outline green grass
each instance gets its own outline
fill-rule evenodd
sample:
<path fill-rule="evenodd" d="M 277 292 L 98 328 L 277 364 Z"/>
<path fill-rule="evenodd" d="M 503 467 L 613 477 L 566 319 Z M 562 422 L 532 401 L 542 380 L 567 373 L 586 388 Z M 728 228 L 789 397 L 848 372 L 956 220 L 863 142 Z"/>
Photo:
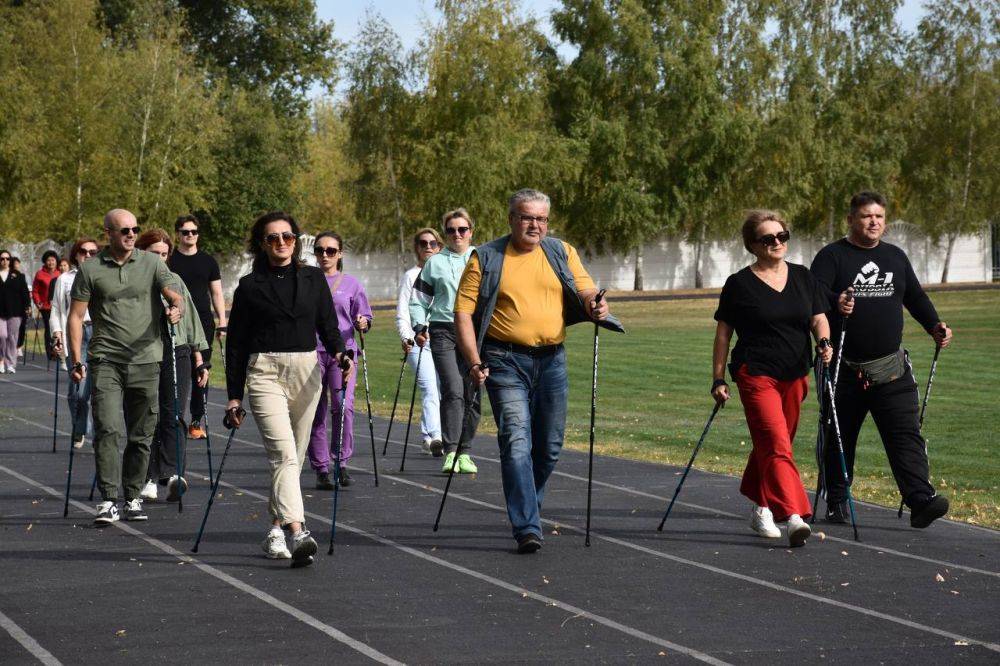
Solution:
<path fill-rule="evenodd" d="M 598 453 L 684 466 L 713 406 L 709 394 L 715 299 L 611 304 L 629 331 L 625 336 L 602 331 L 597 426 Z M 924 428 L 929 444 L 932 483 L 952 500 L 952 518 L 1000 528 L 1000 456 L 996 455 L 998 439 L 996 388 L 1000 385 L 1000 291 L 933 293 L 938 312 L 955 330 L 955 343 L 941 354 Z M 584 451 L 588 443 L 593 328 L 582 325 L 571 328 L 567 343 L 570 372 L 570 389 L 566 445 Z M 695 465 L 701 469 L 740 475 L 751 445 L 740 401 L 736 396 L 717 418 Z M 388 418 L 398 375 L 401 355 L 390 312 L 379 312 L 368 340 L 368 361 L 374 411 Z M 875 425 L 868 418 L 859 441 L 854 493 L 862 500 L 898 506 L 898 495 Z M 807 488 L 815 488 L 814 446 L 817 414 L 814 388 L 811 384 L 794 449 Z M 908 316 L 904 340 L 910 352 L 922 396 L 934 348 L 930 339 Z M 404 420 L 413 376 L 408 369 L 399 406 Z M 483 431 L 495 431 L 488 403 L 484 398 Z M 355 404 L 364 410 L 362 395 Z M 220 374 L 212 381 L 219 386 Z"/>

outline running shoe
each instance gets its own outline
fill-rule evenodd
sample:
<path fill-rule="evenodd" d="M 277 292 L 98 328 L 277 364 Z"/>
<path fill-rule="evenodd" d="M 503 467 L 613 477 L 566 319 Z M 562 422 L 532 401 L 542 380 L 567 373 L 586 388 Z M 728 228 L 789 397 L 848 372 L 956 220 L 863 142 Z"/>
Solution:
<path fill-rule="evenodd" d="M 341 486 L 345 487 L 349 486 L 353 484 L 353 479 L 348 473 L 346 467 L 340 467 L 339 482 Z"/>
<path fill-rule="evenodd" d="M 329 472 L 317 472 L 316 477 L 316 489 L 321 490 L 333 490 L 334 486 Z"/>
<path fill-rule="evenodd" d="M 281 529 L 277 527 L 273 527 L 267 534 L 262 544 L 262 548 L 266 554 L 267 559 L 291 559 L 292 556 L 286 544 L 285 537 Z"/>
<path fill-rule="evenodd" d="M 433 457 L 443 457 L 443 444 L 442 440 L 438 439 L 432 439 L 429 445 L 431 453 Z"/>
<path fill-rule="evenodd" d="M 143 501 L 156 502 L 158 498 L 158 490 L 156 482 L 150 479 L 145 484 L 140 493 L 140 497 Z"/>
<path fill-rule="evenodd" d="M 920 529 L 925 528 L 934 521 L 944 516 L 947 512 L 949 508 L 949 503 L 946 497 L 940 495 L 936 495 L 917 509 L 911 509 L 910 523 L 912 527 Z"/>
<path fill-rule="evenodd" d="M 5 365 L 2 363 L 0 363 L 0 374 L 5 374 L 6 370 Z"/>
<path fill-rule="evenodd" d="M 846 524 L 850 522 L 850 508 L 847 501 L 834 502 L 832 503 L 828 502 L 825 517 L 825 521 L 836 524 Z"/>
<path fill-rule="evenodd" d="M 166 502 L 176 502 L 180 501 L 181 497 L 187 490 L 188 485 L 185 479 L 176 475 L 170 477 L 167 483 L 167 493 Z"/>
<path fill-rule="evenodd" d="M 517 539 L 517 554 L 532 554 L 538 551 L 542 546 L 542 542 L 539 536 L 533 533 L 529 533 Z"/>
<path fill-rule="evenodd" d="M 805 545 L 806 541 L 811 534 L 811 530 L 808 524 L 804 522 L 798 514 L 792 514 L 787 521 L 788 537 L 790 547 L 800 547 Z"/>
<path fill-rule="evenodd" d="M 118 521 L 120 517 L 116 503 L 113 501 L 104 501 L 97 505 L 97 513 L 94 520 L 95 526 L 105 526 Z"/>
<path fill-rule="evenodd" d="M 432 439 L 426 436 L 422 441 L 422 447 L 425 453 L 431 454 L 431 447 Z"/>
<path fill-rule="evenodd" d="M 9 366 L 7 369 L 7 373 L 10 374 L 16 374 L 16 366 Z"/>
<path fill-rule="evenodd" d="M 455 452 L 450 452 L 444 457 L 444 462 L 441 469 L 442 473 L 447 474 L 451 473 L 452 468 L 456 454 Z M 459 470 L 457 464 L 455 464 L 455 471 L 458 472 Z"/>
<path fill-rule="evenodd" d="M 457 467 L 457 472 L 464 474 L 478 474 L 478 469 L 469 454 L 460 454 L 458 458 Z"/>
<path fill-rule="evenodd" d="M 190 439 L 198 440 L 207 438 L 205 432 L 200 425 L 201 424 L 193 423 L 188 427 L 188 435 Z"/>
<path fill-rule="evenodd" d="M 85 435 L 78 435 L 73 438 L 73 447 L 76 449 L 80 449 L 84 446 L 85 440 Z"/>
<path fill-rule="evenodd" d="M 148 520 L 148 517 L 142 509 L 142 501 L 139 497 L 126 502 L 123 508 L 123 519 L 127 521 L 144 521 Z"/>
<path fill-rule="evenodd" d="M 766 538 L 781 538 L 781 532 L 775 524 L 773 519 L 773 515 L 769 508 L 765 507 L 759 507 L 755 505 L 752 511 L 750 525 L 753 530 L 759 535 Z"/>
<path fill-rule="evenodd" d="M 312 537 L 308 530 L 303 529 L 297 533 L 293 534 L 290 540 L 292 545 L 291 551 L 292 565 L 293 568 L 307 566 L 313 563 L 313 555 L 315 555 L 318 549 L 317 543 Z"/>

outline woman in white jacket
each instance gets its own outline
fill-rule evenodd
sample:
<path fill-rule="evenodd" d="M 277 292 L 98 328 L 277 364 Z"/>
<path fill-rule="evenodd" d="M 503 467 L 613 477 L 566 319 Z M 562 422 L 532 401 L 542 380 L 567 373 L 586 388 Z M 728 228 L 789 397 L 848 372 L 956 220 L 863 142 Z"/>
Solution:
<path fill-rule="evenodd" d="M 65 336 L 66 324 L 71 305 L 70 293 L 80 265 L 98 253 L 99 247 L 95 239 L 83 238 L 76 241 L 71 249 L 70 260 L 71 267 L 69 271 L 61 274 L 54 283 L 49 323 L 54 350 L 65 362 L 66 354 Z M 72 440 L 74 448 L 82 448 L 86 434 L 92 434 L 90 415 L 91 376 L 88 372 L 81 383 L 68 382 L 68 399 L 72 428 Z M 83 334 L 81 346 L 81 359 L 87 359 L 87 350 L 92 332 L 91 321 L 89 311 L 84 314 Z"/>
<path fill-rule="evenodd" d="M 399 288 L 396 317 L 397 329 L 401 339 L 401 346 L 410 366 L 417 371 L 419 348 L 415 346 L 413 341 L 415 333 L 411 325 L 409 306 L 413 285 L 422 268 L 429 257 L 439 252 L 443 245 L 443 241 L 438 232 L 431 228 L 423 228 L 414 235 L 413 249 L 418 263 L 403 275 Z M 419 374 L 417 381 L 422 393 L 422 412 L 421 427 L 424 449 L 436 457 L 441 457 L 443 453 L 440 413 L 440 397 L 437 377 L 432 356 L 428 350 L 419 361 Z"/>

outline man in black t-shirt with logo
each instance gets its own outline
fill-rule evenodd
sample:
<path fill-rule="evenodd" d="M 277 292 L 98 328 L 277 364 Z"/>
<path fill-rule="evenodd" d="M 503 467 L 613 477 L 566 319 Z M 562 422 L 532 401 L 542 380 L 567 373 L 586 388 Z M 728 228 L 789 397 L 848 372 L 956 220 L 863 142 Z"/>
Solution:
<path fill-rule="evenodd" d="M 170 270 L 180 275 L 190 294 L 209 344 L 209 350 L 202 352 L 203 363 L 209 363 L 212 353 L 212 341 L 216 331 L 215 321 L 212 315 L 213 307 L 218 321 L 218 335 L 220 339 L 224 336 L 227 324 L 220 269 L 216 260 L 210 255 L 198 249 L 199 233 L 199 224 L 195 215 L 184 215 L 177 218 L 175 225 L 177 239 L 175 250 L 168 261 Z M 193 371 L 190 404 L 189 438 L 202 440 L 206 436 L 202 425 L 207 397 L 207 388 L 198 387 L 196 379 L 197 373 Z"/>
<path fill-rule="evenodd" d="M 940 318 L 926 293 L 922 288 L 905 253 L 900 248 L 884 242 L 886 200 L 880 193 L 862 192 L 851 198 L 847 236 L 820 249 L 810 269 L 829 297 L 831 338 L 838 341 L 842 325 L 847 327 L 835 402 L 849 475 L 852 479 L 857 435 L 866 416 L 870 411 L 882 438 L 890 466 L 903 499 L 911 511 L 911 526 L 922 528 L 946 514 L 949 502 L 930 485 L 928 460 L 918 418 L 919 402 L 918 391 L 906 351 L 901 349 L 904 306 L 942 348 L 949 344 L 953 333 Z M 846 489 L 836 447 L 826 446 L 824 476 L 828 522 L 847 523 Z M 828 431 L 825 442 L 834 442 L 834 433 Z"/>

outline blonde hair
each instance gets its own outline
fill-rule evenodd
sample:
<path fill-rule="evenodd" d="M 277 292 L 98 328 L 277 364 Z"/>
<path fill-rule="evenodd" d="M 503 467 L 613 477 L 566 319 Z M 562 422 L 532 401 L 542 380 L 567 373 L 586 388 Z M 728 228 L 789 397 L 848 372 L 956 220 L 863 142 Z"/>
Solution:
<path fill-rule="evenodd" d="M 442 229 L 446 231 L 447 223 L 453 219 L 460 218 L 464 219 L 469 223 L 470 229 L 474 229 L 475 223 L 467 211 L 464 207 L 460 207 L 444 214 L 442 218 Z"/>
<path fill-rule="evenodd" d="M 779 223 L 784 231 L 788 231 L 788 225 L 779 212 L 765 209 L 755 209 L 747 212 L 745 219 L 742 225 L 741 231 L 744 245 L 748 252 L 752 253 L 751 244 L 756 241 L 756 231 L 758 226 L 764 222 L 769 221 L 774 221 Z"/>

